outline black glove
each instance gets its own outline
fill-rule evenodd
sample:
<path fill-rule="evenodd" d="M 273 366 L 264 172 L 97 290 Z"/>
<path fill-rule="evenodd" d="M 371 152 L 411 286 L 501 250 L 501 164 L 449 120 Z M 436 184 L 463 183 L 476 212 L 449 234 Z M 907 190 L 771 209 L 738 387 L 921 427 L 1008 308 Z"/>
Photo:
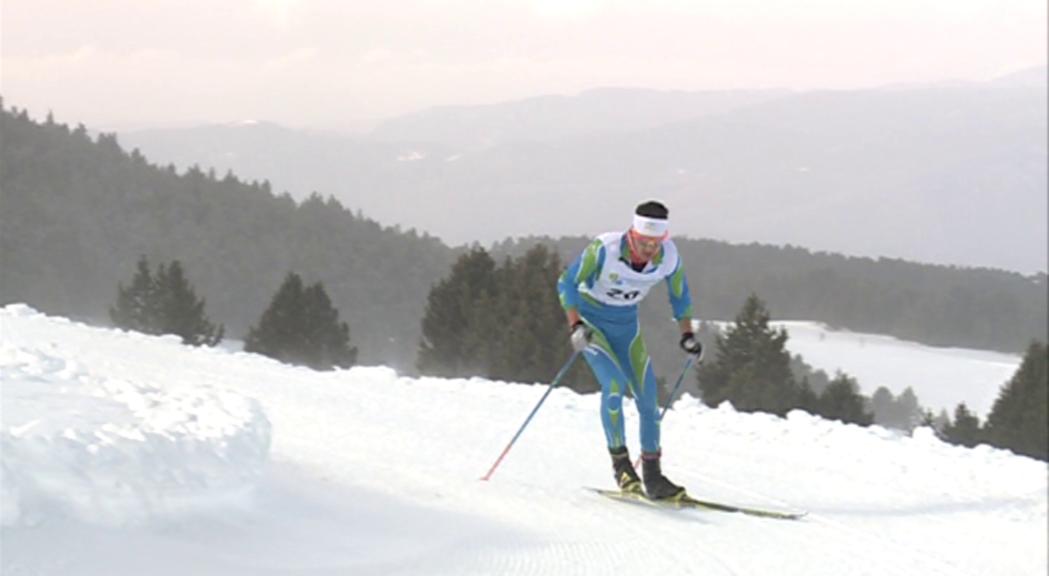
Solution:
<path fill-rule="evenodd" d="M 578 321 L 573 325 L 570 339 L 573 349 L 578 352 L 581 352 L 589 345 L 590 341 L 591 331 L 582 321 Z"/>
<path fill-rule="evenodd" d="M 697 361 L 701 360 L 703 355 L 703 347 L 700 341 L 696 339 L 694 333 L 690 332 L 687 332 L 682 334 L 680 341 L 680 347 L 686 352 L 696 356 Z"/>

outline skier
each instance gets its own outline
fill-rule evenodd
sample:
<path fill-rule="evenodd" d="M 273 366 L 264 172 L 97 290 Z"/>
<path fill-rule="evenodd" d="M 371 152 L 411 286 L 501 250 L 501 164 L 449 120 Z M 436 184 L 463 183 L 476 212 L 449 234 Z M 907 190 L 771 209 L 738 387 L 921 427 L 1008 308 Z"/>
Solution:
<path fill-rule="evenodd" d="M 558 284 L 560 300 L 571 329 L 571 344 L 575 350 L 582 353 L 601 386 L 601 417 L 617 485 L 624 492 L 641 493 L 642 482 L 635 471 L 625 443 L 622 400 L 626 387 L 630 389 L 640 414 L 640 435 L 644 492 L 653 500 L 684 498 L 685 491 L 662 475 L 657 381 L 640 331 L 638 305 L 652 286 L 663 280 L 667 283 L 671 308 L 681 330 L 680 346 L 686 352 L 701 359 L 703 349 L 693 332 L 691 298 L 682 262 L 668 232 L 668 209 L 657 201 L 648 201 L 637 206 L 631 228 L 625 232 L 612 232 L 599 235 L 561 275 Z"/>

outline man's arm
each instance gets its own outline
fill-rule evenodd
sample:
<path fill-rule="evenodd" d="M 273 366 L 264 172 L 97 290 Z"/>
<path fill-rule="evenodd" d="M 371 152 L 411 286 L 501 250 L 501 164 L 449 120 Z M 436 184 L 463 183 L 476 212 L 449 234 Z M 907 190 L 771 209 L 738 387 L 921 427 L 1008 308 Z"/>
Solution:
<path fill-rule="evenodd" d="M 674 318 L 678 320 L 682 334 L 694 331 L 692 326 L 693 308 L 689 287 L 682 260 L 678 256 L 678 262 L 673 272 L 666 277 L 669 299 Z"/>
<path fill-rule="evenodd" d="M 693 318 L 693 307 L 687 280 L 681 259 L 679 255 L 674 271 L 666 278 L 670 302 L 675 318 L 678 322 L 681 335 L 680 344 L 681 348 L 701 361 L 703 356 L 703 346 L 694 335 Z"/>
<path fill-rule="evenodd" d="M 564 310 L 570 327 L 581 321 L 578 311 L 579 297 L 579 284 L 593 285 L 602 264 L 604 256 L 604 250 L 600 240 L 594 240 L 561 275 L 558 282 L 559 299 Z"/>

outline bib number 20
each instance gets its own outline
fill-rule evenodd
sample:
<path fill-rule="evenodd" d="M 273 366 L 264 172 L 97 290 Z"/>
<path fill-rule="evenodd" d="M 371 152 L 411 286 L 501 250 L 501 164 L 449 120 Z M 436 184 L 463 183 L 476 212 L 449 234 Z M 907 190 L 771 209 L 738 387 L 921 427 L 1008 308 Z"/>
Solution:
<path fill-rule="evenodd" d="M 612 288 L 606 293 L 609 297 L 620 300 L 631 301 L 639 297 L 641 292 L 637 290 L 630 291 L 626 291 L 616 288 Z"/>

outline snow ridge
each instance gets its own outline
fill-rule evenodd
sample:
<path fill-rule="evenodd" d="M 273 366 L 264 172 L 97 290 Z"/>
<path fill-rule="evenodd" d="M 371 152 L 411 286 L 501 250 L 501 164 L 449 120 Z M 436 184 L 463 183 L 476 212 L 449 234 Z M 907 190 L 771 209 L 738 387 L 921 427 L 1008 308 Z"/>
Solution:
<path fill-rule="evenodd" d="M 5 338 L 0 345 L 0 378 L 3 382 L 2 473 L 0 480 L 3 525 L 33 524 L 53 508 L 92 524 L 119 525 L 169 517 L 196 510 L 212 509 L 242 500 L 260 476 L 268 456 L 271 428 L 257 401 L 190 381 L 178 389 L 162 388 L 141 380 L 135 381 L 98 375 L 53 350 L 15 345 Z M 32 315 L 29 309 L 8 307 L 9 313 Z"/>

